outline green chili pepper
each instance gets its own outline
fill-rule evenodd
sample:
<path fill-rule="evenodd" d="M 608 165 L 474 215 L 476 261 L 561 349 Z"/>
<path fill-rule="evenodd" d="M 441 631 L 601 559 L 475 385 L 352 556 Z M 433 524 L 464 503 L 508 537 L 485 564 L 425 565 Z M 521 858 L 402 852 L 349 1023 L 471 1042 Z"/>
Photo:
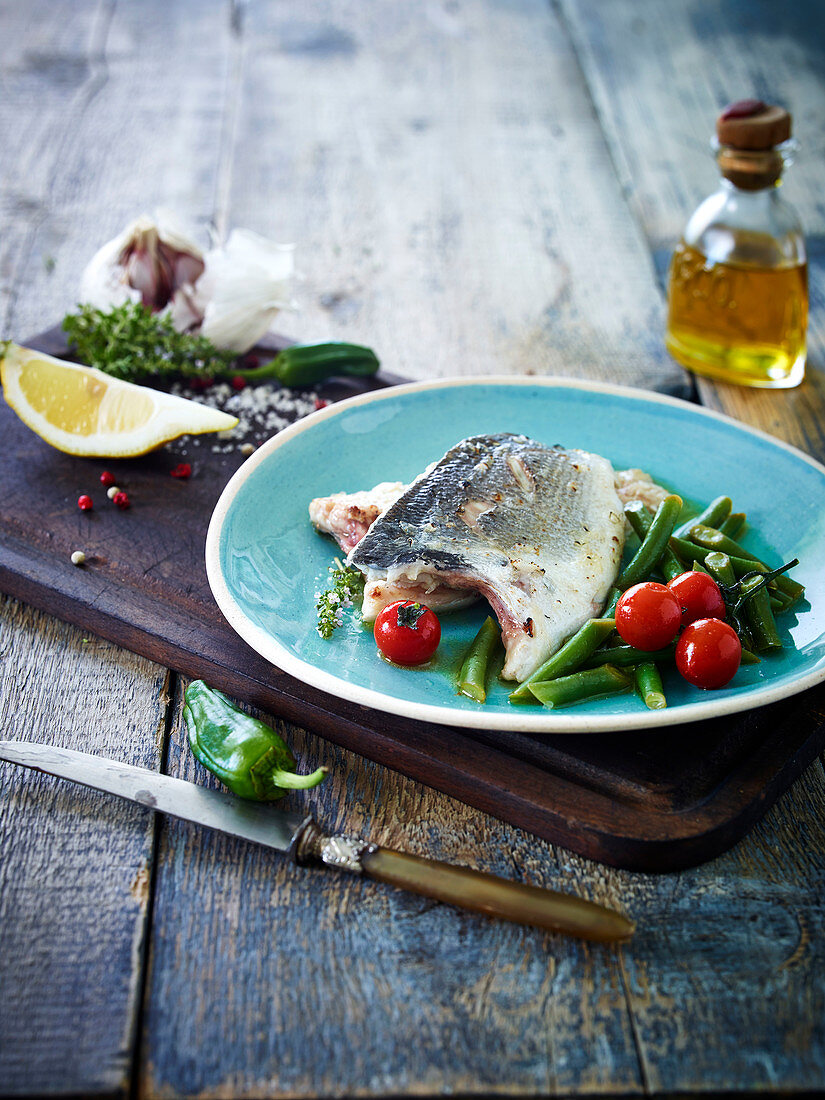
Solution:
<path fill-rule="evenodd" d="M 259 367 L 245 370 L 237 369 L 235 373 L 247 381 L 252 382 L 275 378 L 284 386 L 305 386 L 312 385 L 334 376 L 372 376 L 379 370 L 379 361 L 372 349 L 357 345 L 341 343 L 326 343 L 314 345 L 293 345 L 282 350 L 271 360 Z"/>
<path fill-rule="evenodd" d="M 185 691 L 184 717 L 191 749 L 196 758 L 236 795 L 256 801 L 274 801 L 283 797 L 287 789 L 304 789 L 316 786 L 327 776 L 328 769 L 322 767 L 308 775 L 295 774 L 296 761 L 288 746 L 272 728 L 236 707 L 221 693 L 208 687 L 203 681 L 193 681 Z"/>

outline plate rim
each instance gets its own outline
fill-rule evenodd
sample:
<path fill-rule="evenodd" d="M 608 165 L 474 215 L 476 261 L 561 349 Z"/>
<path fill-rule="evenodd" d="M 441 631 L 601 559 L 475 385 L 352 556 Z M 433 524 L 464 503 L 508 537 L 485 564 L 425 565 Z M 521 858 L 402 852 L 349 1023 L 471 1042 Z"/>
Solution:
<path fill-rule="evenodd" d="M 721 412 L 667 394 L 593 380 L 535 376 L 488 375 L 465 378 L 459 376 L 413 381 L 371 391 L 334 403 L 291 424 L 265 442 L 236 471 L 225 486 L 210 517 L 205 544 L 205 562 L 208 581 L 217 605 L 235 632 L 274 667 L 334 697 L 406 718 L 460 728 L 479 728 L 523 733 L 562 734 L 602 733 L 657 728 L 711 719 L 762 707 L 797 694 L 825 680 L 825 666 L 781 685 L 760 684 L 743 696 L 713 696 L 675 709 L 647 710 L 623 714 L 594 714 L 569 710 L 524 713 L 524 708 L 512 707 L 514 713 L 461 709 L 407 700 L 342 679 L 298 657 L 250 619 L 236 601 L 226 583 L 220 563 L 221 540 L 227 516 L 240 489 L 259 466 L 291 440 L 325 420 L 339 416 L 353 408 L 406 394 L 436 389 L 488 385 L 521 388 L 526 386 L 595 392 L 684 409 L 697 416 L 710 418 L 787 452 L 811 466 L 825 479 L 825 466 L 799 448 Z"/>

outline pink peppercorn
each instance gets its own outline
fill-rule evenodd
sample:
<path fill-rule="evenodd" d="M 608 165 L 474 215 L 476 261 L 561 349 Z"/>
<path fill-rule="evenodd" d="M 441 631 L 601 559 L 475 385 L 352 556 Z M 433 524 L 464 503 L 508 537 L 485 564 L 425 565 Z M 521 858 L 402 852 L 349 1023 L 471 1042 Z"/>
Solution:
<path fill-rule="evenodd" d="M 329 402 L 327 400 L 320 398 L 316 396 L 314 400 L 314 409 L 318 410 L 322 409 L 328 406 Z"/>
<path fill-rule="evenodd" d="M 90 496 L 83 494 L 78 499 L 77 503 L 80 510 L 85 511 L 89 511 L 93 509 L 93 502 Z"/>
<path fill-rule="evenodd" d="M 115 484 L 116 480 L 114 474 L 107 470 L 104 470 L 100 476 L 100 482 L 106 489 Z"/>
<path fill-rule="evenodd" d="M 113 502 L 117 507 L 123 510 L 130 508 L 130 501 L 128 496 L 125 492 L 121 491 L 114 495 Z"/>
<path fill-rule="evenodd" d="M 187 479 L 191 476 L 192 470 L 190 463 L 180 463 L 170 471 L 171 477 L 182 479 Z"/>
<path fill-rule="evenodd" d="M 232 377 L 231 384 L 234 390 L 239 391 L 243 390 L 246 387 L 247 383 L 246 379 L 239 375 L 237 375 Z"/>

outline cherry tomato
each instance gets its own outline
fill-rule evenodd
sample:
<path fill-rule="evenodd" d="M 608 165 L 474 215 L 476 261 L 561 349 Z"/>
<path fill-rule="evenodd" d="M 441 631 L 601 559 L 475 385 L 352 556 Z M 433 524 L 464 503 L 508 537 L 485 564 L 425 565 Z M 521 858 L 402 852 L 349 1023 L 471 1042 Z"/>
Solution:
<path fill-rule="evenodd" d="M 380 612 L 375 621 L 374 632 L 378 649 L 384 657 L 398 664 L 415 665 L 425 662 L 433 655 L 440 641 L 441 631 L 439 620 L 433 612 L 424 605 L 410 600 L 401 600 L 388 605 Z"/>
<path fill-rule="evenodd" d="M 739 667 L 741 656 L 741 644 L 735 631 L 726 623 L 714 618 L 706 618 L 695 621 L 687 626 L 677 644 L 675 655 L 677 668 L 683 677 L 697 687 L 709 689 L 722 687 L 730 681 Z"/>
<path fill-rule="evenodd" d="M 725 604 L 721 591 L 713 578 L 705 573 L 697 571 L 688 571 L 669 581 L 667 586 L 676 597 L 680 605 L 682 613 L 682 625 L 686 626 L 697 619 L 712 618 L 724 619 L 726 612 Z"/>
<path fill-rule="evenodd" d="M 681 625 L 681 609 L 677 598 L 665 585 L 655 582 L 643 582 L 633 586 L 623 593 L 617 603 L 615 612 L 616 628 L 623 641 L 643 651 L 655 651 L 668 645 L 675 637 Z"/>

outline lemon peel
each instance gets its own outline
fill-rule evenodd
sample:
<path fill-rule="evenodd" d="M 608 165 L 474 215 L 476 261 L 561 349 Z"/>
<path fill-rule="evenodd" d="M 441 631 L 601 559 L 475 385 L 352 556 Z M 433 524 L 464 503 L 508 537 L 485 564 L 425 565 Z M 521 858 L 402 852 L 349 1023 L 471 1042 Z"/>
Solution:
<path fill-rule="evenodd" d="M 238 424 L 237 418 L 190 400 L 114 378 L 96 369 L 67 362 L 13 343 L 0 344 L 0 376 L 6 401 L 24 423 L 49 444 L 66 453 L 92 457 L 130 457 L 144 454 L 180 436 L 229 430 Z"/>

